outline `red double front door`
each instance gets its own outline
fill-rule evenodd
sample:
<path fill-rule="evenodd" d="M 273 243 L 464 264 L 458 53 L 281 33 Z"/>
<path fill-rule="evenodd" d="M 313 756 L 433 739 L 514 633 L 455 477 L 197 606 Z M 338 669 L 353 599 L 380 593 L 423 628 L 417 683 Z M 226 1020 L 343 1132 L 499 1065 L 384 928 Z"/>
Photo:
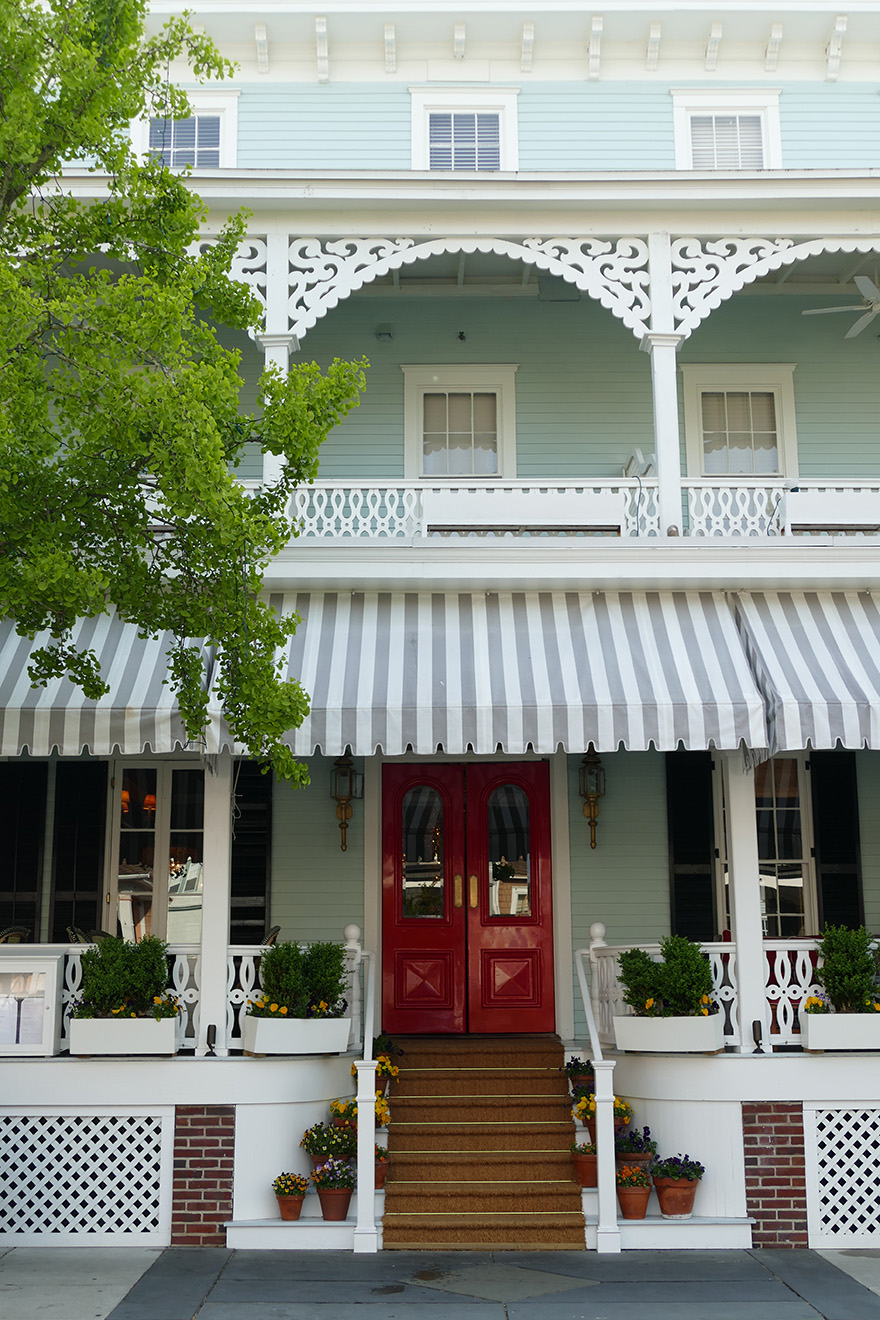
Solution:
<path fill-rule="evenodd" d="M 385 765 L 383 776 L 383 1028 L 392 1033 L 460 1033 L 547 1032 L 555 1030 L 554 1006 L 548 768 L 542 761 L 485 765 Z"/>

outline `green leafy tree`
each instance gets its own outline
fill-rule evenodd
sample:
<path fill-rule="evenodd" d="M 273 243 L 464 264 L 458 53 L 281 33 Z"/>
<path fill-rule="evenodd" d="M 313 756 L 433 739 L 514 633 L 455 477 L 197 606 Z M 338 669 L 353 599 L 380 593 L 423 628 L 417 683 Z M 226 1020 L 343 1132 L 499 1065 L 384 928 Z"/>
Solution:
<path fill-rule="evenodd" d="M 0 611 L 30 640 L 45 628 L 51 640 L 33 648 L 28 673 L 37 685 L 65 673 L 95 700 L 107 690 L 95 654 L 72 645 L 74 622 L 113 609 L 149 636 L 166 630 L 175 636 L 168 674 L 189 736 L 197 740 L 207 724 L 207 677 L 196 639 L 203 638 L 224 657 L 217 691 L 232 733 L 280 776 L 303 783 L 308 776 L 280 739 L 306 715 L 309 701 L 295 680 L 282 680 L 273 656 L 294 630 L 296 617 L 279 617 L 259 597 L 264 568 L 294 533 L 285 512 L 292 489 L 316 474 L 318 449 L 330 428 L 357 402 L 365 364 L 334 362 L 324 375 L 313 363 L 262 374 L 254 414 L 239 411 L 239 356 L 219 342 L 216 324 L 241 332 L 259 326 L 260 304 L 229 272 L 246 224 L 242 214 L 229 221 L 211 245 L 197 245 L 205 208 L 178 173 L 132 156 L 129 121 L 148 116 L 179 117 L 188 112 L 185 94 L 167 80 L 169 62 L 186 58 L 196 80 L 223 78 L 232 69 L 208 40 L 175 17 L 156 36 L 145 33 L 147 0 L 0 0 Z M 279 478 L 249 497 L 231 474 L 248 441 L 284 460 Z M 87 197 L 74 195 L 61 167 L 83 160 L 93 172 Z"/>

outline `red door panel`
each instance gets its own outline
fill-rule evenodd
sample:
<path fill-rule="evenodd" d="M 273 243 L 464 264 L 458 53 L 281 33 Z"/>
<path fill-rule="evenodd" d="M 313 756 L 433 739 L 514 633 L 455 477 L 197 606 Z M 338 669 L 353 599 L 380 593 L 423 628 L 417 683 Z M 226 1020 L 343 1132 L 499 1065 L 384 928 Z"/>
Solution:
<path fill-rule="evenodd" d="M 385 765 L 383 775 L 383 1029 L 408 1033 L 463 1033 L 466 1029 L 465 1013 L 466 963 L 465 959 L 466 913 L 463 904 L 464 809 L 462 776 L 459 766 Z"/>
<path fill-rule="evenodd" d="M 383 774 L 383 1028 L 391 1032 L 430 1033 L 553 1031 L 554 1007 L 548 776 L 546 762 L 480 765 L 387 765 Z"/>
<path fill-rule="evenodd" d="M 468 1020 L 470 1032 L 550 1032 L 555 1028 L 551 895 L 548 766 L 542 762 L 466 766 L 467 814 L 466 842 L 468 883 Z"/>

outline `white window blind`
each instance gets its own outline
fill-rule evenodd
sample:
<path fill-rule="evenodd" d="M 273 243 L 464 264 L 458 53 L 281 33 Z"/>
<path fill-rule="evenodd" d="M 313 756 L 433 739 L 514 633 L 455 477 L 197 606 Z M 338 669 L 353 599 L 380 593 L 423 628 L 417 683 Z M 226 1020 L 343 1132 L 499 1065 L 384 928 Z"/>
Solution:
<path fill-rule="evenodd" d="M 166 166 L 173 167 L 220 168 L 220 115 L 197 115 L 178 120 L 157 118 L 150 121 L 149 148 L 151 154 L 158 155 Z"/>
<path fill-rule="evenodd" d="M 764 165 L 764 149 L 762 115 L 756 114 L 713 113 L 709 114 L 692 114 L 690 118 L 692 165 L 694 169 L 726 170 L 745 169 L 762 169 Z"/>
<path fill-rule="evenodd" d="M 429 116 L 429 167 L 433 170 L 500 170 L 501 132 L 499 113 L 452 112 L 431 112 Z"/>

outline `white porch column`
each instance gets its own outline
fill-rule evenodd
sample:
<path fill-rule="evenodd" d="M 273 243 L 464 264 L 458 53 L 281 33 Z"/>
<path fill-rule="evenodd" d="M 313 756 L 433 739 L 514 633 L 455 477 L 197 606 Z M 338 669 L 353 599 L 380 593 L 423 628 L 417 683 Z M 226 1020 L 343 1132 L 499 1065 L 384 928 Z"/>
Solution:
<path fill-rule="evenodd" d="M 200 994 L 199 1028 L 196 1055 L 203 1056 L 208 1052 L 207 1033 L 209 1025 L 216 1027 L 215 1052 L 219 1057 L 227 1055 L 227 963 L 231 881 L 232 757 L 227 751 L 206 762 L 205 772 L 203 897 L 199 978 Z"/>
<path fill-rule="evenodd" d="M 651 355 L 655 455 L 658 483 L 660 536 L 681 534 L 682 523 L 681 455 L 678 412 L 676 351 L 684 337 L 675 330 L 670 239 L 667 233 L 652 233 L 648 237 L 651 305 L 651 330 L 641 339 L 640 348 Z"/>
<path fill-rule="evenodd" d="M 727 824 L 727 844 L 732 932 L 734 942 L 739 1024 L 742 1044 L 739 1048 L 741 1053 L 753 1053 L 757 1049 L 753 1033 L 753 1023 L 760 1022 L 763 1050 L 770 1052 L 770 1023 L 765 991 L 765 961 L 760 897 L 754 773 L 745 767 L 741 751 L 724 753 L 725 796 Z"/>
<path fill-rule="evenodd" d="M 265 368 L 275 366 L 285 376 L 289 370 L 291 353 L 298 351 L 299 342 L 296 336 L 289 333 L 266 333 L 258 334 L 257 339 L 264 352 Z M 267 484 L 277 479 L 283 470 L 285 460 L 282 456 L 264 453 L 262 481 Z"/>

